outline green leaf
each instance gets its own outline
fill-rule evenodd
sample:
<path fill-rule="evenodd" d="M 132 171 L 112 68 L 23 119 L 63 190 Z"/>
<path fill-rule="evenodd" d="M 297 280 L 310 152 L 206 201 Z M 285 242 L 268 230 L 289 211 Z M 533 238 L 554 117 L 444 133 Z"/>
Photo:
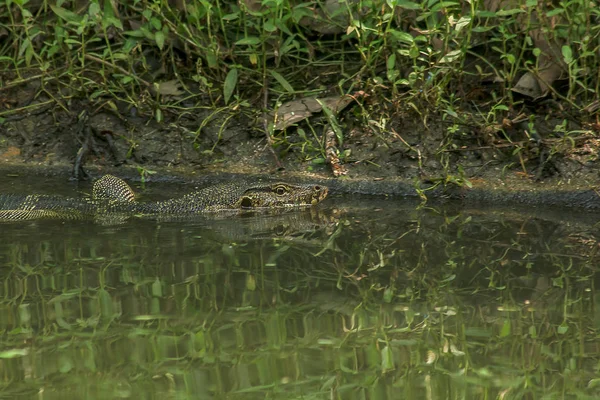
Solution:
<path fill-rule="evenodd" d="M 567 332 L 569 328 L 567 324 L 563 322 L 558 328 L 557 330 L 558 334 L 560 334 L 562 335 L 566 333 Z"/>
<path fill-rule="evenodd" d="M 111 318 L 114 312 L 113 304 L 112 299 L 109 293 L 104 289 L 100 289 L 98 292 L 98 299 L 100 307 L 100 312 L 101 316 L 105 319 Z"/>
<path fill-rule="evenodd" d="M 573 62 L 572 51 L 569 45 L 565 45 L 561 47 L 562 54 L 566 63 L 569 64 Z"/>
<path fill-rule="evenodd" d="M 134 37 L 143 38 L 145 37 L 145 34 L 140 30 L 136 30 L 134 31 L 125 31 L 124 34 L 130 36 Z"/>
<path fill-rule="evenodd" d="M 589 381 L 587 387 L 590 388 L 595 388 L 599 386 L 600 386 L 600 378 L 594 378 Z"/>
<path fill-rule="evenodd" d="M 494 26 L 487 27 L 483 26 L 478 26 L 480 27 L 474 27 L 472 30 L 472 32 L 478 32 L 476 33 L 486 32 L 495 28 Z"/>
<path fill-rule="evenodd" d="M 390 32 L 393 39 L 401 43 L 411 44 L 414 42 L 414 38 L 408 33 L 403 31 L 391 30 Z"/>
<path fill-rule="evenodd" d="M 496 12 L 494 12 L 483 10 L 478 10 L 480 11 L 476 11 L 475 15 L 479 18 L 493 18 L 497 16 Z M 474 29 L 479 29 L 477 28 L 476 28 Z"/>
<path fill-rule="evenodd" d="M 409 57 L 413 59 L 415 59 L 419 57 L 420 53 L 420 51 L 418 47 L 413 43 L 409 51 Z"/>
<path fill-rule="evenodd" d="M 194 345 L 200 350 L 204 350 L 206 347 L 206 336 L 204 332 L 205 331 L 199 330 L 194 336 Z"/>
<path fill-rule="evenodd" d="M 553 286 L 556 287 L 562 288 L 564 287 L 564 283 L 563 278 L 562 276 L 558 276 L 560 277 L 552 278 L 552 280 Z"/>
<path fill-rule="evenodd" d="M 511 16 L 520 13 L 525 13 L 526 11 L 519 8 L 514 8 L 516 9 L 502 10 L 499 11 L 495 14 L 498 16 Z"/>
<path fill-rule="evenodd" d="M 137 40 L 131 38 L 127 38 L 122 48 L 123 55 L 123 59 L 127 59 L 126 53 L 127 54 L 137 46 L 138 42 Z"/>
<path fill-rule="evenodd" d="M 223 16 L 222 17 L 221 19 L 225 21 L 234 21 L 238 19 L 239 19 L 240 14 L 239 10 L 238 12 L 227 14 Z"/>
<path fill-rule="evenodd" d="M 383 297 L 384 302 L 389 303 L 392 301 L 394 295 L 394 291 L 392 287 L 388 287 L 384 290 Z"/>
<path fill-rule="evenodd" d="M 155 297 L 163 297 L 162 283 L 159 278 L 156 278 L 154 282 L 153 282 L 151 286 L 152 296 Z"/>
<path fill-rule="evenodd" d="M 537 338 L 537 331 L 535 325 L 531 325 L 529 328 L 529 334 L 531 338 Z"/>
<path fill-rule="evenodd" d="M 273 19 L 269 19 L 263 24 L 263 28 L 266 32 L 270 32 L 271 33 L 276 31 L 277 29 L 277 28 Z"/>
<path fill-rule="evenodd" d="M 509 64 L 514 65 L 516 62 L 516 60 L 515 56 L 509 53 L 506 54 L 501 57 L 507 60 Z"/>
<path fill-rule="evenodd" d="M 122 31 L 124 29 L 122 23 L 120 19 L 115 17 L 114 10 L 112 5 L 111 0 L 104 0 L 103 11 L 103 16 L 102 23 L 105 29 L 106 28 L 113 26 L 117 28 Z M 92 9 L 92 5 L 90 5 L 90 10 Z M 90 15 L 92 15 L 91 13 L 90 11 Z M 90 3 L 93 4 L 95 3 Z"/>
<path fill-rule="evenodd" d="M 165 40 L 165 36 L 163 32 L 162 31 L 159 31 L 155 32 L 155 41 L 157 45 L 161 51 L 163 49 Z"/>
<path fill-rule="evenodd" d="M 271 70 L 270 73 L 286 91 L 290 93 L 294 93 L 295 91 L 293 87 L 291 85 L 282 75 L 275 71 Z"/>
<path fill-rule="evenodd" d="M 230 70 L 225 79 L 223 93 L 224 91 L 224 100 L 227 105 L 237 85 L 238 79 L 238 69 L 234 68 Z"/>
<path fill-rule="evenodd" d="M 67 373 L 69 372 L 73 369 L 74 365 L 72 359 L 66 355 L 62 355 L 58 360 L 58 368 L 61 373 Z"/>
<path fill-rule="evenodd" d="M 218 59 L 216 53 L 213 49 L 207 49 L 207 50 L 205 54 L 206 60 L 209 67 L 209 68 L 214 69 L 218 67 Z"/>
<path fill-rule="evenodd" d="M 289 38 L 285 40 L 293 39 L 296 35 L 292 33 L 286 25 L 286 24 L 281 21 L 280 19 L 276 19 L 275 22 L 276 27 L 287 35 L 288 37 Z"/>
<path fill-rule="evenodd" d="M 463 28 L 469 25 L 471 21 L 471 17 L 469 16 L 464 16 L 460 18 L 456 24 L 455 28 L 456 32 L 460 32 L 462 29 Z"/>
<path fill-rule="evenodd" d="M 123 26 L 121 21 L 117 18 L 113 17 L 106 17 L 108 18 L 104 18 L 103 22 L 107 28 L 108 27 L 113 26 L 119 29 L 119 30 L 123 30 Z"/>
<path fill-rule="evenodd" d="M 162 28 L 162 24 L 160 20 L 158 18 L 154 17 L 153 16 L 150 20 L 151 25 L 157 30 L 159 30 Z"/>
<path fill-rule="evenodd" d="M 461 57 L 462 53 L 463 52 L 459 49 L 460 50 L 455 50 L 451 51 L 445 55 L 444 55 L 440 61 L 440 63 L 449 63 L 453 62 L 457 60 Z"/>
<path fill-rule="evenodd" d="M 261 39 L 257 37 L 253 36 L 251 36 L 242 39 L 234 43 L 237 45 L 257 45 L 261 43 Z"/>
<path fill-rule="evenodd" d="M 510 335 L 511 333 L 511 323 L 509 319 L 505 319 L 500 333 L 500 337 L 506 337 Z"/>
<path fill-rule="evenodd" d="M 89 16 L 94 17 L 99 14 L 100 10 L 100 7 L 98 3 L 92 2 L 91 2 L 88 8 L 88 15 L 91 15 Z"/>
<path fill-rule="evenodd" d="M 5 350 L 0 352 L 0 359 L 8 359 L 26 356 L 29 352 L 27 348 L 20 349 L 18 348 L 13 348 L 15 349 Z"/>
<path fill-rule="evenodd" d="M 144 35 L 145 38 L 151 41 L 154 41 L 155 36 L 154 32 L 149 29 L 149 28 L 145 26 L 141 26 L 139 29 Z"/>
<path fill-rule="evenodd" d="M 565 10 L 561 8 L 554 8 L 556 9 L 551 10 L 546 13 L 546 17 L 549 18 L 554 16 L 557 15 L 561 14 L 565 12 Z"/>
<path fill-rule="evenodd" d="M 82 21 L 82 17 L 77 14 L 74 13 L 61 7 L 53 6 L 55 5 L 50 5 L 50 6 L 54 13 L 62 19 L 69 23 L 71 23 L 79 25 Z"/>
<path fill-rule="evenodd" d="M 409 10 L 419 10 L 423 7 L 418 3 L 417 3 L 409 1 L 397 0 L 399 1 L 394 1 L 395 5 L 398 7 Z"/>
<path fill-rule="evenodd" d="M 254 275 L 251 275 L 251 274 L 247 276 L 246 281 L 246 289 L 250 291 L 255 291 L 256 289 L 256 280 L 254 276 Z"/>
<path fill-rule="evenodd" d="M 304 3 L 297 6 L 294 6 L 292 13 L 292 21 L 297 24 L 303 17 L 309 17 L 309 18 L 313 16 L 313 14 L 310 9 L 305 5 L 311 3 Z"/>
<path fill-rule="evenodd" d="M 18 54 L 20 58 L 26 51 L 28 47 L 31 47 L 31 43 L 29 39 L 27 38 L 25 38 L 22 42 L 20 48 L 19 46 L 19 50 Z"/>
<path fill-rule="evenodd" d="M 394 83 L 399 74 L 399 71 L 395 68 L 396 66 L 396 55 L 397 54 L 393 53 L 388 57 L 386 64 L 387 73 L 387 77 L 390 82 Z"/>
<path fill-rule="evenodd" d="M 25 52 L 26 65 L 29 66 L 31 65 L 31 61 L 33 57 L 34 52 L 32 46 L 28 46 Z"/>
<path fill-rule="evenodd" d="M 385 346 L 381 351 L 382 366 L 382 370 L 384 373 L 390 370 L 393 370 L 394 368 L 393 354 L 392 350 L 389 346 Z"/>
<path fill-rule="evenodd" d="M 392 70 L 395 68 L 396 56 L 393 52 L 388 58 L 386 65 L 388 71 Z"/>

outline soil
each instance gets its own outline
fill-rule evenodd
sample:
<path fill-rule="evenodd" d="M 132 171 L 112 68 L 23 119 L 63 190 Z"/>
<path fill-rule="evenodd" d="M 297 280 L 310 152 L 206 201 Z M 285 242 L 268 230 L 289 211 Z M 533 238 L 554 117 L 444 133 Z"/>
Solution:
<path fill-rule="evenodd" d="M 107 172 L 132 179 L 190 181 L 230 180 L 232 174 L 268 175 L 297 180 L 321 182 L 330 185 L 334 191 L 392 195 L 417 196 L 419 187 L 426 196 L 501 203 L 548 204 L 589 208 L 600 208 L 597 190 L 600 182 L 598 159 L 600 140 L 594 138 L 593 116 L 566 116 L 556 111 L 556 103 L 532 105 L 530 112 L 536 116 L 538 136 L 533 138 L 527 132 L 528 127 L 507 125 L 501 134 L 497 131 L 485 132 L 475 127 L 462 127 L 451 135 L 442 115 L 429 115 L 426 121 L 414 111 L 396 111 L 385 132 L 362 126 L 351 105 L 339 117 L 344 129 L 345 141 L 339 149 L 349 155 L 342 161 L 347 174 L 334 178 L 331 166 L 323 162 L 317 163 L 296 147 L 275 149 L 283 168 L 279 168 L 270 150 L 260 121 L 250 117 L 248 112 L 210 117 L 214 111 L 208 108 L 196 114 L 166 114 L 163 122 L 158 123 L 148 115 L 119 105 L 93 110 L 92 104 L 72 99 L 54 101 L 33 82 L 1 94 L 15 110 L 26 106 L 30 112 L 10 114 L 0 126 L 0 167 L 13 170 L 31 167 L 41 174 L 72 176 L 74 162 L 84 143 L 91 144 L 89 153 L 83 160 L 85 169 L 93 179 Z M 567 131 L 577 129 L 581 132 L 572 141 L 554 133 L 554 127 L 567 120 Z M 283 134 L 289 144 L 298 140 L 297 127 L 289 127 Z M 508 137 L 518 144 L 498 145 L 498 140 Z M 319 126 L 320 114 L 311 118 L 312 126 Z"/>

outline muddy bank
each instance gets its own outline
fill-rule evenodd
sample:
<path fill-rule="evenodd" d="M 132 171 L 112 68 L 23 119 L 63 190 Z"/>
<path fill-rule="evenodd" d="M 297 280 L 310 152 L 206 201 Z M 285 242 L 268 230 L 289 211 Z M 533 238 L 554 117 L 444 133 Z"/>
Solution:
<path fill-rule="evenodd" d="M 0 171 L 4 174 L 19 174 L 24 180 L 29 176 L 52 176 L 63 180 L 73 179 L 73 165 L 87 145 L 87 150 L 80 160 L 91 181 L 108 172 L 132 181 L 186 183 L 202 186 L 231 179 L 244 179 L 249 176 L 325 184 L 335 193 L 356 193 L 374 195 L 458 200 L 470 204 L 524 204 L 538 207 L 549 206 L 600 209 L 600 200 L 597 190 L 600 186 L 599 166 L 600 141 L 590 134 L 575 141 L 517 142 L 510 146 L 482 145 L 471 137 L 455 136 L 453 145 L 440 149 L 449 125 L 431 120 L 425 130 L 413 113 L 398 113 L 390 124 L 393 133 L 384 136 L 361 124 L 350 108 L 341 120 L 344 124 L 344 142 L 338 148 L 345 174 L 335 177 L 334 168 L 319 155 L 319 133 L 312 138 L 302 138 L 302 128 L 292 127 L 272 139 L 280 142 L 269 144 L 257 121 L 244 114 L 212 116 L 209 108 L 194 114 L 173 115 L 161 123 L 124 111 L 112 113 L 101 112 L 84 118 L 86 103 L 74 103 L 71 113 L 58 110 L 16 115 L 0 124 Z M 45 99 L 41 96 L 35 101 L 41 103 Z"/>

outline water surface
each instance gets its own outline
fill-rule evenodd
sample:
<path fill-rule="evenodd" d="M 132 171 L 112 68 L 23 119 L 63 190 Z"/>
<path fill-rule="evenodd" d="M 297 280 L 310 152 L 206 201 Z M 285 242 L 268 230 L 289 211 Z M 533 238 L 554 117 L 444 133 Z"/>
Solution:
<path fill-rule="evenodd" d="M 410 200 L 332 196 L 315 209 L 274 214 L 254 213 L 173 220 L 134 219 L 116 224 L 105 221 L 35 221 L 0 224 L 0 331 L 0 385 L 2 397 L 48 399 L 214 399 L 449 399 L 600 398 L 598 320 L 595 294 L 598 244 L 597 214 L 559 210 L 500 208 L 462 208 L 460 204 L 422 206 Z M 89 188 L 49 181 L 44 184 L 2 176 L 0 182 L 3 191 L 75 194 Z M 145 194 L 148 199 L 190 191 L 189 187 L 153 184 Z"/>

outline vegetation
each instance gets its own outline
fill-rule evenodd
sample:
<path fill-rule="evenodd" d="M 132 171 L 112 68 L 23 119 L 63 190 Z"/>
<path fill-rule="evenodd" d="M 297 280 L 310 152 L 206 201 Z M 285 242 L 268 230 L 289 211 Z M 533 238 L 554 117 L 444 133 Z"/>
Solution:
<path fill-rule="evenodd" d="M 315 125 L 302 123 L 296 135 L 278 134 L 271 119 L 262 121 L 262 112 L 276 110 L 283 104 L 296 98 L 350 95 L 355 101 L 343 120 L 343 129 L 334 129 L 342 162 L 353 155 L 342 150 L 345 135 L 354 130 L 385 143 L 401 139 L 409 157 L 433 156 L 448 174 L 457 174 L 456 165 L 464 146 L 501 150 L 527 173 L 530 159 L 548 172 L 547 163 L 599 127 L 593 116 L 597 115 L 599 90 L 600 8 L 592 1 L 454 1 L 352 0 L 304 2 L 285 0 L 204 1 L 138 1 L 40 2 L 8 0 L 0 9 L 0 66 L 3 76 L 0 90 L 6 94 L 36 80 L 38 84 L 34 100 L 24 104 L 8 95 L 0 119 L 51 105 L 70 113 L 82 98 L 90 112 L 136 113 L 163 122 L 175 122 L 200 112 L 206 119 L 187 136 L 196 145 L 202 128 L 214 121 L 223 128 L 240 112 L 259 119 L 253 126 L 267 132 L 268 141 L 281 155 L 293 149 L 318 163 L 331 159 L 323 133 Z M 407 136 L 402 130 L 408 118 L 419 120 L 430 138 Z M 325 122 L 336 127 L 340 121 L 329 112 Z M 530 149 L 529 141 L 538 142 L 538 148 Z M 462 177 L 445 180 L 463 182 Z M 214 151 L 216 144 L 203 150 Z"/>

